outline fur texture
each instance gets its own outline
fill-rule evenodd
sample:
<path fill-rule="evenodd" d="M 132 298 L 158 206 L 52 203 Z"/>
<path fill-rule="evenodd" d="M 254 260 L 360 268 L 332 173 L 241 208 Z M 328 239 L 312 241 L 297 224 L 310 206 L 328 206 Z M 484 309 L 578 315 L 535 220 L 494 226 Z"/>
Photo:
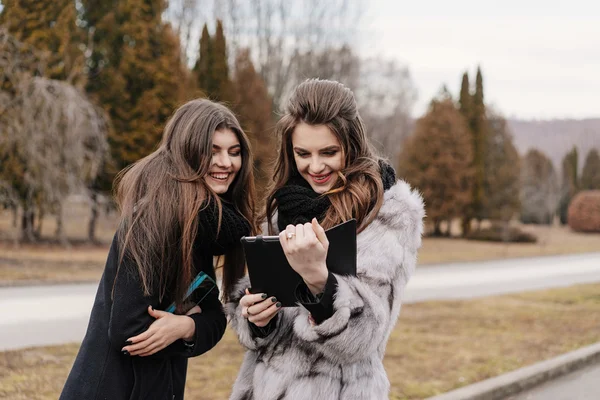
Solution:
<path fill-rule="evenodd" d="M 333 316 L 316 326 L 311 326 L 307 310 L 302 307 L 285 308 L 280 311 L 275 330 L 265 338 L 252 337 L 247 320 L 242 317 L 239 302 L 249 284 L 246 277 L 238 284 L 232 301 L 225 306 L 232 327 L 238 335 L 241 344 L 248 349 L 231 395 L 231 400 L 314 400 L 318 399 L 379 400 L 388 398 L 389 384 L 382 362 L 387 341 L 399 315 L 404 288 L 416 266 L 417 251 L 421 244 L 424 205 L 421 196 L 402 180 L 385 193 L 384 202 L 376 218 L 357 238 L 357 277 L 336 276 L 338 283 Z"/>

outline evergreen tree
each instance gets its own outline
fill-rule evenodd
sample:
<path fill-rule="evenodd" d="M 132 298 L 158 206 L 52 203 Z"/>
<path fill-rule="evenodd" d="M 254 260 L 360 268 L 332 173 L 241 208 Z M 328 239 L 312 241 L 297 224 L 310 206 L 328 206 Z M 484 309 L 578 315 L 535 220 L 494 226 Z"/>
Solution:
<path fill-rule="evenodd" d="M 579 190 L 578 167 L 578 155 L 577 148 L 574 146 L 570 152 L 566 154 L 562 161 L 561 199 L 559 205 L 559 215 L 562 225 L 567 223 L 568 208 L 572 199 Z"/>
<path fill-rule="evenodd" d="M 582 172 L 581 179 L 581 190 L 600 190 L 600 156 L 597 149 L 591 149 L 588 153 L 585 160 Z"/>
<path fill-rule="evenodd" d="M 442 221 L 461 216 L 464 209 L 471 199 L 472 182 L 473 174 L 471 165 L 473 156 L 469 131 L 461 114 L 447 93 L 443 94 L 432 101 L 426 114 L 417 121 L 414 134 L 407 140 L 400 157 L 399 171 L 403 177 L 422 192 L 427 208 L 427 213 L 434 225 L 434 234 L 441 234 L 440 225 Z"/>
<path fill-rule="evenodd" d="M 487 130 L 488 134 L 485 158 L 485 166 L 486 172 L 484 183 L 484 196 L 485 200 L 483 214 L 486 218 L 507 222 L 520 211 L 520 158 L 505 120 L 500 114 L 489 111 L 487 119 L 488 126 Z"/>
<path fill-rule="evenodd" d="M 470 87 L 468 73 L 464 72 L 462 79 L 459 99 L 460 111 L 464 118 L 467 124 L 470 123 L 472 111 L 471 110 L 472 97 L 470 91 Z"/>
<path fill-rule="evenodd" d="M 200 52 L 194 69 L 197 79 L 199 89 L 208 97 L 213 100 L 230 103 L 235 100 L 235 96 L 231 80 L 229 74 L 226 40 L 223 29 L 222 22 L 218 19 L 215 34 L 211 39 L 206 24 L 204 25 L 200 41 Z"/>
<path fill-rule="evenodd" d="M 159 141 L 164 124 L 183 96 L 182 77 L 185 71 L 180 59 L 178 39 L 171 30 L 169 25 L 161 21 L 165 3 L 161 0 L 131 0 L 116 3 L 112 9 L 105 9 L 107 14 L 101 15 L 90 8 L 90 22 L 96 22 L 94 29 L 94 40 L 98 54 L 89 72 L 94 75 L 87 90 L 94 95 L 111 116 L 113 129 L 109 139 L 114 166 L 112 174 L 153 151 Z"/>
<path fill-rule="evenodd" d="M 212 72 L 214 83 L 214 92 L 210 95 L 217 100 L 223 102 L 231 102 L 234 96 L 232 84 L 229 73 L 226 41 L 221 20 L 217 20 L 216 32 L 212 43 L 213 59 Z"/>
<path fill-rule="evenodd" d="M 212 42 L 206 22 L 203 27 L 199 45 L 199 55 L 195 64 L 193 71 L 196 76 L 198 88 L 206 93 L 215 90 L 212 86 L 212 79 L 211 74 L 213 62 Z"/>
<path fill-rule="evenodd" d="M 46 52 L 46 65 L 45 74 L 48 78 L 67 81 L 75 86 L 82 87 L 85 82 L 85 59 L 81 44 L 85 42 L 85 32 L 76 25 L 77 13 L 74 0 L 41 0 L 37 1 L 17 0 L 4 0 L 2 3 L 4 7 L 0 16 L 0 21 L 17 40 L 30 45 L 39 50 Z"/>
<path fill-rule="evenodd" d="M 478 67 L 476 79 L 476 86 L 472 101 L 472 105 L 471 128 L 473 136 L 473 159 L 474 173 L 473 198 L 472 204 L 473 208 L 473 216 L 480 220 L 483 216 L 483 206 L 485 202 L 484 183 L 486 174 L 485 167 L 485 158 L 487 139 L 486 140 L 487 133 L 486 112 L 484 100 L 483 81 L 482 74 L 480 68 Z"/>
<path fill-rule="evenodd" d="M 275 144 L 271 132 L 272 125 L 271 112 L 272 99 L 268 93 L 265 83 L 261 76 L 257 73 L 251 60 L 249 50 L 245 49 L 239 52 L 236 58 L 234 79 L 235 99 L 233 108 L 240 120 L 243 129 L 249 136 L 253 150 L 256 174 L 255 175 L 258 191 L 267 187 L 268 182 L 271 176 L 270 160 L 275 151 Z"/>

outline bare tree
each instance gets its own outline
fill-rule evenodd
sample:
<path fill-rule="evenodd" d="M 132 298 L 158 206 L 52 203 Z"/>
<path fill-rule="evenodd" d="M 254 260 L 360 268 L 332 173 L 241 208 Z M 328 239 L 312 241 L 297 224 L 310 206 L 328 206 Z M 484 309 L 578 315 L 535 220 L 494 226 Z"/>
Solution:
<path fill-rule="evenodd" d="M 65 240 L 62 222 L 62 205 L 68 194 L 84 192 L 87 183 L 97 175 L 108 150 L 106 135 L 108 127 L 107 119 L 103 111 L 89 102 L 81 92 L 65 82 L 36 77 L 24 80 L 19 84 L 15 101 L 3 121 L 2 149 L 12 149 L 23 162 L 22 182 L 15 182 L 22 190 L 21 203 L 25 217 L 23 227 L 24 239 L 33 240 L 33 216 L 36 209 L 39 213 L 50 212 L 57 216 L 57 238 Z"/>
<path fill-rule="evenodd" d="M 87 182 L 96 176 L 108 150 L 106 137 L 108 121 L 103 111 L 89 102 L 83 94 L 68 83 L 34 76 L 40 72 L 43 63 L 34 50 L 18 42 L 4 31 L 0 31 L 0 78 L 3 84 L 0 99 L 0 159 L 2 166 L 0 173 L 0 192 L 4 198 L 18 204 L 23 209 L 22 220 L 22 240 L 34 240 L 34 218 L 50 211 L 58 216 L 57 237 L 64 239 L 62 228 L 62 204 L 68 194 L 84 191 Z"/>
<path fill-rule="evenodd" d="M 210 0 L 171 0 L 165 14 L 166 19 L 171 23 L 173 30 L 180 40 L 181 50 L 181 59 L 184 64 L 189 65 L 191 59 L 195 58 L 192 53 L 197 47 L 194 41 L 198 40 L 195 34 L 199 29 L 198 21 L 208 18 L 206 11 L 207 6 L 209 6 Z"/>
<path fill-rule="evenodd" d="M 404 141 L 411 133 L 413 126 L 411 112 L 417 97 L 416 89 L 410 75 L 408 68 L 394 61 L 376 57 L 360 61 L 360 82 L 358 87 L 355 91 L 360 108 L 361 115 L 365 121 L 370 138 L 380 153 L 388 158 L 394 166 L 398 165 L 398 157 Z"/>
<path fill-rule="evenodd" d="M 285 0 L 230 0 L 217 8 L 226 30 L 229 39 L 230 49 L 236 54 L 238 48 L 250 48 L 255 58 L 255 64 L 266 84 L 276 106 L 281 106 L 290 90 L 306 77 L 299 76 L 295 63 L 299 57 L 311 52 L 321 53 L 324 49 L 340 49 L 352 42 L 356 37 L 359 21 L 362 14 L 362 2 L 346 0 L 333 0 L 329 1 L 311 0 L 296 2 Z"/>

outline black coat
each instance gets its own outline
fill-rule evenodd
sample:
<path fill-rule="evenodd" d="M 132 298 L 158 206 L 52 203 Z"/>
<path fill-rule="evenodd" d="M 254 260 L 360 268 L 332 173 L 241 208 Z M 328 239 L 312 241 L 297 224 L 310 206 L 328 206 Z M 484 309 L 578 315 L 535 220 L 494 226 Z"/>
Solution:
<path fill-rule="evenodd" d="M 122 400 L 153 399 L 160 400 L 183 399 L 187 367 L 187 358 L 202 354 L 213 348 L 222 337 L 226 327 L 226 318 L 216 288 L 201 303 L 202 313 L 192 315 L 195 325 L 195 345 L 190 350 L 181 339 L 151 356 L 145 357 L 123 355 L 121 350 L 125 345 L 126 340 L 145 331 L 154 320 L 148 313 L 147 309 L 150 304 L 156 309 L 164 309 L 171 303 L 170 298 L 160 303 L 157 295 L 144 297 L 139 276 L 131 266 L 124 263 L 119 271 L 119 276 L 114 286 L 114 296 L 111 296 L 119 259 L 118 244 L 115 234 L 108 256 L 105 269 L 99 285 L 86 334 L 59 400 Z M 199 262 L 205 272 L 214 278 L 212 253 L 196 251 L 194 255 L 195 263 Z"/>

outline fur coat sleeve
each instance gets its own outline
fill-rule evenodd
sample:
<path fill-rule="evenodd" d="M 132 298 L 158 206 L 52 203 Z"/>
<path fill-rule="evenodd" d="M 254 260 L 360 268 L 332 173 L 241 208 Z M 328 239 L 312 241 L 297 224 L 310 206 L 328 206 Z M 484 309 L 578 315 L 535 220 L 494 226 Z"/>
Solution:
<path fill-rule="evenodd" d="M 311 325 L 308 311 L 302 307 L 283 309 L 276 322 L 277 326 L 267 338 L 253 338 L 247 322 L 243 317 L 236 302 L 228 304 L 227 312 L 242 344 L 249 350 L 258 350 L 282 339 L 277 336 L 293 334 L 298 344 L 303 344 L 318 352 L 335 364 L 347 364 L 356 362 L 378 353 L 382 358 L 388 337 L 399 316 L 403 290 L 415 268 L 423 230 L 424 206 L 421 196 L 404 182 L 400 180 L 384 194 L 384 202 L 374 221 L 357 236 L 357 277 L 336 276 L 338 286 L 334 301 L 334 314 L 319 325 Z"/>
<path fill-rule="evenodd" d="M 401 181 L 385 192 L 384 203 L 376 218 L 357 238 L 357 277 L 336 276 L 338 286 L 334 301 L 334 315 L 315 327 L 309 323 L 308 311 L 301 307 L 294 321 L 294 331 L 297 336 L 307 342 L 311 343 L 323 354 L 335 363 L 351 363 L 364 358 L 370 354 L 379 352 L 382 356 L 385 349 L 385 343 L 399 315 L 402 293 L 416 266 L 417 251 L 420 246 L 423 227 L 424 207 L 421 197 L 417 192 L 411 191 L 407 184 Z"/>

